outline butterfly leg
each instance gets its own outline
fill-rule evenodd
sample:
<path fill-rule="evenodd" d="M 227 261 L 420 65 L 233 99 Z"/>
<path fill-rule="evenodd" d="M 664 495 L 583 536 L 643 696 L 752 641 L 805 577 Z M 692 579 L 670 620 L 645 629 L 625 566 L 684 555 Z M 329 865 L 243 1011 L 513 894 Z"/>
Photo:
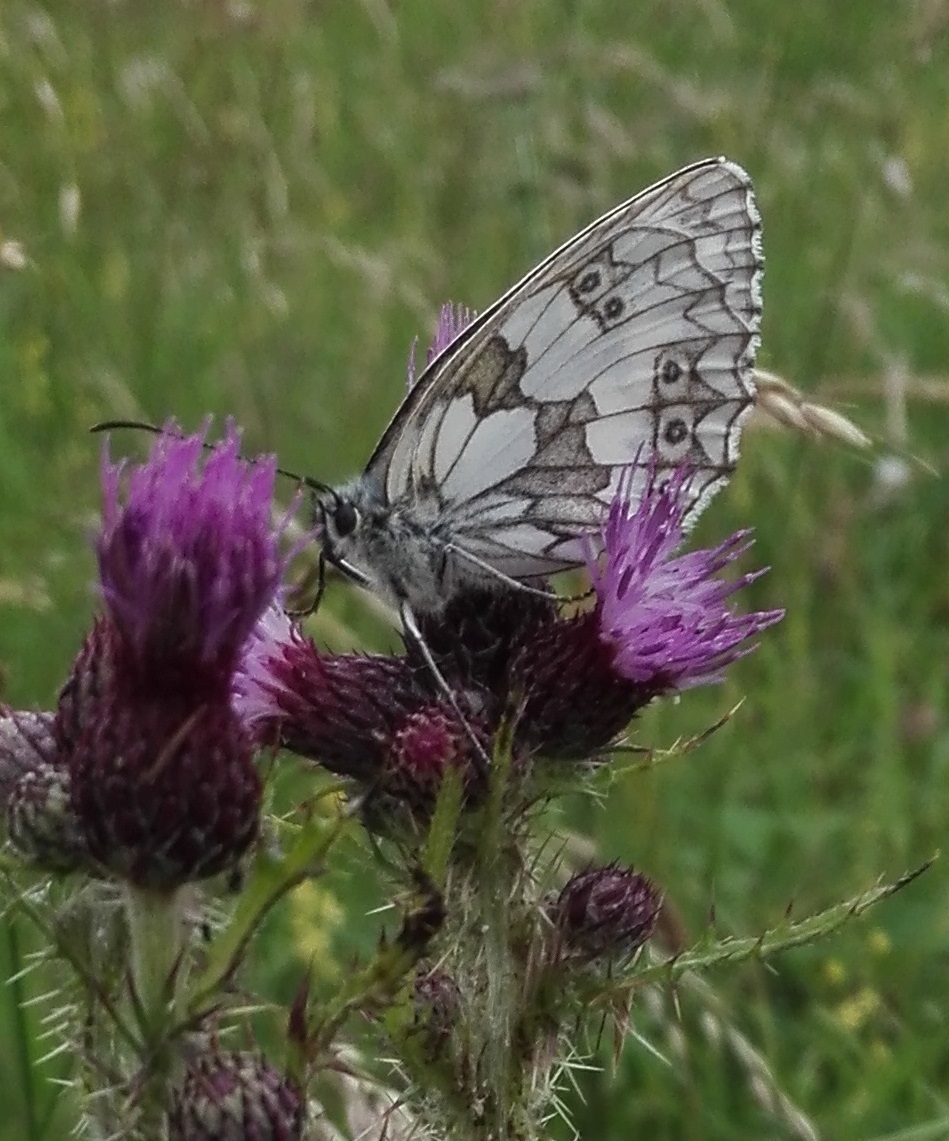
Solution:
<path fill-rule="evenodd" d="M 314 614 L 319 609 L 326 587 L 326 567 L 327 561 L 322 548 L 319 554 L 317 566 L 316 592 L 311 602 L 301 608 L 292 608 L 287 610 L 288 616 L 293 620 L 302 620 Z M 309 572 L 297 589 L 302 590 L 307 587 L 312 580 Z"/>
<path fill-rule="evenodd" d="M 445 553 L 451 553 L 460 559 L 483 571 L 498 582 L 520 592 L 548 599 L 558 604 L 583 601 L 592 594 L 592 589 L 577 595 L 561 595 L 550 589 L 534 587 L 510 576 L 457 544 L 449 543 L 445 545 Z"/>
<path fill-rule="evenodd" d="M 490 765 L 490 758 L 468 722 L 459 704 L 455 695 L 434 659 L 425 641 L 409 603 L 403 602 L 400 606 L 400 616 L 406 637 L 420 653 L 434 680 L 455 713 L 475 749 L 477 755 L 486 765 Z"/>

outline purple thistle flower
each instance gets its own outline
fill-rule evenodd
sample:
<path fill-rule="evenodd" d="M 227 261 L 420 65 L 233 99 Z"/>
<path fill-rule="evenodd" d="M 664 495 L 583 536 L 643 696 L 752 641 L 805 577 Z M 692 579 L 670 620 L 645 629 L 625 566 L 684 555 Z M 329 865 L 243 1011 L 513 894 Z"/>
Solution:
<path fill-rule="evenodd" d="M 445 350 L 476 317 L 478 313 L 461 305 L 446 303 L 441 307 L 435 336 L 426 352 L 426 368 Z M 417 380 L 416 361 L 416 341 L 413 341 L 407 366 L 407 386 L 410 390 Z"/>
<path fill-rule="evenodd" d="M 651 679 L 634 683 L 613 668 L 614 651 L 601 640 L 597 613 L 593 609 L 569 618 L 561 617 L 553 601 L 505 589 L 500 591 L 472 591 L 455 597 L 442 614 L 422 620 L 419 626 L 438 667 L 457 693 L 475 695 L 485 723 L 496 727 L 504 715 L 513 717 L 515 758 L 581 758 L 604 749 L 642 708 L 667 686 Z M 408 651 L 421 681 L 431 673 L 411 646 Z"/>
<path fill-rule="evenodd" d="M 174 1094 L 168 1116 L 168 1135 L 171 1141 L 298 1141 L 303 1135 L 306 1105 L 297 1085 L 257 1054 L 230 1052 L 211 1054 L 192 1061 Z"/>
<path fill-rule="evenodd" d="M 654 931 L 662 903 L 661 893 L 649 879 L 633 869 L 613 864 L 586 870 L 571 877 L 549 909 L 549 915 L 557 935 L 560 947 L 568 953 L 586 961 L 602 958 L 628 958 L 644 944 Z"/>
<path fill-rule="evenodd" d="M 54 725 L 56 745 L 69 773 L 71 804 L 93 858 L 113 872 L 141 886 L 167 889 L 223 871 L 242 855 L 257 834 L 261 791 L 250 734 L 232 706 L 232 681 L 245 641 L 278 592 L 285 561 L 278 546 L 282 528 L 270 524 L 275 465 L 271 458 L 250 465 L 239 457 L 239 435 L 230 425 L 224 442 L 206 452 L 203 432 L 189 437 L 160 435 L 147 462 L 135 465 L 103 463 L 104 520 L 97 547 L 104 612 L 87 637 L 61 695 Z"/>
<path fill-rule="evenodd" d="M 259 744 L 284 747 L 319 760 L 331 772 L 367 781 L 373 780 L 385 763 L 385 745 L 398 723 L 418 706 L 420 695 L 406 661 L 402 657 L 370 654 L 324 654 L 279 608 L 272 608 L 256 628 L 234 682 L 234 705 Z"/>
<path fill-rule="evenodd" d="M 602 528 L 602 558 L 588 558 L 596 605 L 571 617 L 562 617 L 552 602 L 512 591 L 473 591 L 453 599 L 440 615 L 421 621 L 422 633 L 444 676 L 459 689 L 477 688 L 489 710 L 488 720 L 495 724 L 516 695 L 515 749 L 552 758 L 583 757 L 602 751 L 644 706 L 662 693 L 720 679 L 725 666 L 752 650 L 749 639 L 781 618 L 782 610 L 736 616 L 726 602 L 738 589 L 756 579 L 762 571 L 728 582 L 716 576 L 751 546 L 741 532 L 714 549 L 672 556 L 682 538 L 688 474 L 678 470 L 663 489 L 657 488 L 652 471 L 641 501 L 631 501 L 633 468 L 621 484 Z"/>
<path fill-rule="evenodd" d="M 684 537 L 685 490 L 691 477 L 688 469 L 678 468 L 663 486 L 657 486 L 654 469 L 650 469 L 646 492 L 637 504 L 630 498 L 634 469 L 630 469 L 615 497 L 602 530 L 605 562 L 589 556 L 588 567 L 596 594 L 600 637 L 614 652 L 613 669 L 633 682 L 662 681 L 662 688 L 683 688 L 720 681 L 725 667 L 754 649 L 747 641 L 782 618 L 781 609 L 737 616 L 726 602 L 737 591 L 757 579 L 764 571 L 757 571 L 729 582 L 717 576 L 751 547 L 747 531 L 738 532 L 717 547 L 672 556 Z"/>
<path fill-rule="evenodd" d="M 234 705 L 260 744 L 279 745 L 316 760 L 334 774 L 356 779 L 385 799 L 393 798 L 423 813 L 434 804 L 443 773 L 452 766 L 474 779 L 477 769 L 470 732 L 479 732 L 479 720 L 473 714 L 467 729 L 425 676 L 404 655 L 324 654 L 276 607 L 265 616 L 249 644 L 235 682 Z M 487 744 L 488 734 L 480 730 L 480 738 Z"/>
<path fill-rule="evenodd" d="M 104 449 L 102 472 L 104 502 L 102 528 L 96 544 L 101 592 L 109 618 L 121 636 L 131 666 L 146 670 L 150 686 L 160 671 L 162 684 L 174 683 L 178 668 L 184 667 L 190 685 L 198 668 L 205 680 L 230 678 L 244 642 L 278 590 L 285 564 L 271 520 L 277 462 L 271 456 L 250 463 L 240 458 L 240 433 L 229 423 L 225 439 L 207 453 L 205 446 L 206 427 L 200 434 L 181 438 L 172 424 L 156 441 L 149 462 L 140 465 L 112 464 Z"/>

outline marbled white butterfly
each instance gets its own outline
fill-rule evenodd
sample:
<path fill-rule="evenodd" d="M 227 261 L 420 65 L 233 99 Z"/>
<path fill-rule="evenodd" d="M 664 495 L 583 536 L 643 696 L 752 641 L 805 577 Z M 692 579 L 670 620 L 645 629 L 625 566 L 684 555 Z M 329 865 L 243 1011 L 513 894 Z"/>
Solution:
<path fill-rule="evenodd" d="M 687 167 L 612 210 L 562 246 L 472 323 L 428 366 L 400 405 L 361 477 L 317 495 L 324 554 L 329 562 L 400 609 L 408 630 L 415 628 L 414 616 L 435 613 L 462 587 L 501 581 L 528 582 L 580 564 L 625 470 L 638 461 L 638 487 L 685 462 L 691 466 L 689 515 L 694 518 L 736 467 L 741 426 L 754 401 L 754 362 L 761 312 L 762 255 L 759 218 L 748 174 L 720 157 Z"/>

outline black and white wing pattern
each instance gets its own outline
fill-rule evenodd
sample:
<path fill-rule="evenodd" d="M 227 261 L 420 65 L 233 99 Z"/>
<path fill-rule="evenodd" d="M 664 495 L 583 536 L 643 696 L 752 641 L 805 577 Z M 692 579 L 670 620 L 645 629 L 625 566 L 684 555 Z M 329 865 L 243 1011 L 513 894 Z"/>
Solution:
<path fill-rule="evenodd" d="M 583 536 L 595 530 L 624 470 L 638 458 L 641 491 L 650 463 L 660 472 L 688 462 L 693 470 L 688 511 L 693 519 L 735 468 L 742 423 L 754 400 L 753 368 L 761 313 L 762 256 L 759 217 L 748 175 L 734 163 L 718 158 L 687 167 L 611 211 L 556 251 L 462 333 L 421 377 L 385 433 L 366 470 L 390 504 L 436 495 L 440 518 L 456 544 L 510 576 L 523 579 L 578 564 L 584 557 Z"/>

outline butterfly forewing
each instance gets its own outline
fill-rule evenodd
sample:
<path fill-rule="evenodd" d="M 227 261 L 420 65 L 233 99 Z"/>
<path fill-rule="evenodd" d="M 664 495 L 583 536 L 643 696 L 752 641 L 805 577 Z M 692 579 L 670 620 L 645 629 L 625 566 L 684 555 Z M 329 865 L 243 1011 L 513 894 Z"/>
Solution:
<path fill-rule="evenodd" d="M 385 434 L 366 471 L 392 503 L 426 494 L 440 497 L 440 518 L 455 544 L 512 577 L 530 577 L 577 564 L 585 555 L 583 536 L 596 527 L 626 468 L 636 460 L 641 467 L 633 493 L 644 487 L 650 465 L 661 472 L 687 462 L 692 468 L 689 512 L 694 517 L 736 466 L 741 424 L 754 399 L 753 369 L 761 307 L 760 223 L 747 174 L 721 158 L 686 168 L 604 216 L 553 254 L 473 324 L 425 371 Z"/>

